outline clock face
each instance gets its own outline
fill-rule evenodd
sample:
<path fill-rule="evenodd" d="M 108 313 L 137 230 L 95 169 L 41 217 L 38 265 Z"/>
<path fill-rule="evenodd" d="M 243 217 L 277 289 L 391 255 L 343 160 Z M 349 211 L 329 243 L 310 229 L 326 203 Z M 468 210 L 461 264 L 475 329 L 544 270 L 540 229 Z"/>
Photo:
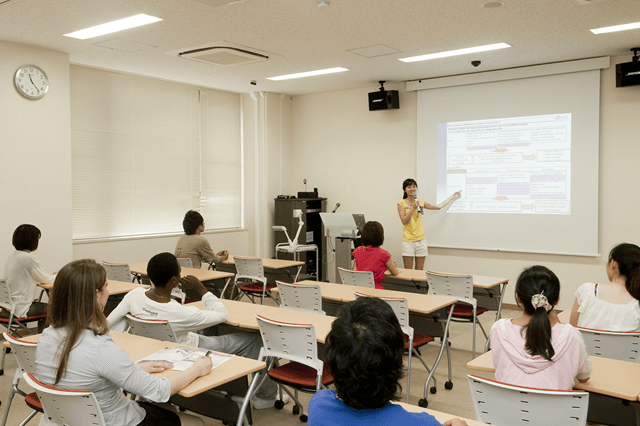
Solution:
<path fill-rule="evenodd" d="M 40 99 L 47 93 L 49 86 L 48 78 L 44 71 L 35 65 L 24 65 L 17 70 L 14 79 L 14 83 L 16 88 L 20 94 L 29 99 Z"/>

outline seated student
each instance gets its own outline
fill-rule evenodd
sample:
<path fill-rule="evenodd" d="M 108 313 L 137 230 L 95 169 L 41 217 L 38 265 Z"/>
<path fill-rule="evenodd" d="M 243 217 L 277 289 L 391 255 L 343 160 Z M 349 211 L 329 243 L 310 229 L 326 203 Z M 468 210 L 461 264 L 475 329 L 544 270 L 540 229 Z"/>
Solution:
<path fill-rule="evenodd" d="M 325 389 L 316 392 L 309 403 L 309 426 L 347 425 L 351 426 L 366 425 L 421 425 L 428 426 L 441 425 L 432 415 L 425 413 L 409 413 L 402 406 L 391 403 L 392 399 L 398 399 L 401 388 L 399 381 L 403 375 L 404 336 L 397 318 L 392 309 L 386 302 L 375 298 L 359 298 L 343 307 L 338 318 L 333 322 L 331 330 L 326 339 L 325 361 L 334 379 L 336 391 Z M 463 426 L 467 423 L 457 418 L 444 423 L 448 426 Z"/>
<path fill-rule="evenodd" d="M 614 247 L 610 252 L 606 270 L 609 283 L 586 283 L 580 286 L 575 294 L 576 298 L 571 312 L 570 323 L 575 326 L 595 329 L 615 331 L 640 331 L 640 247 L 634 244 L 623 243 Z"/>
<path fill-rule="evenodd" d="M 109 296 L 105 269 L 93 260 L 77 260 L 64 266 L 56 277 L 49 306 L 49 327 L 45 329 L 38 343 L 36 353 L 36 376 L 41 382 L 66 389 L 89 390 L 95 394 L 107 426 L 156 426 L 205 425 L 200 418 L 176 413 L 147 402 L 136 402 L 124 396 L 123 389 L 155 402 L 167 402 L 170 396 L 180 391 L 197 378 L 211 372 L 212 364 L 210 357 L 203 357 L 195 361 L 194 365 L 186 370 L 166 378 L 159 378 L 148 374 L 171 368 L 171 364 L 156 362 L 136 364 L 127 355 L 111 338 L 107 322 L 102 310 Z M 43 426 L 51 424 L 43 415 L 39 424 Z"/>
<path fill-rule="evenodd" d="M 202 283 L 194 276 L 181 277 L 181 269 L 174 254 L 164 252 L 153 256 L 147 266 L 147 273 L 153 285 L 150 289 L 138 288 L 126 294 L 123 299 L 107 318 L 112 330 L 122 331 L 125 329 L 127 312 L 142 319 L 157 319 L 169 321 L 175 333 L 177 341 L 184 344 L 242 356 L 257 360 L 262 344 L 260 333 L 237 333 L 218 336 L 208 336 L 196 334 L 195 331 L 223 323 L 228 320 L 228 312 L 220 300 L 206 289 Z M 276 398 L 277 386 L 271 379 L 267 378 L 262 386 L 256 393 L 253 403 L 254 409 L 273 407 Z M 171 298 L 171 291 L 178 286 L 184 291 L 193 289 L 201 295 L 203 303 L 207 309 L 202 310 L 194 306 L 184 306 Z"/>
<path fill-rule="evenodd" d="M 39 229 L 33 225 L 24 224 L 17 227 L 13 234 L 12 243 L 16 250 L 10 254 L 6 261 L 5 270 L 6 280 L 11 292 L 12 301 L 15 305 L 14 316 L 21 318 L 45 313 L 47 309 L 47 303 L 34 301 L 37 283 L 52 283 L 55 276 L 46 272 L 33 252 L 37 250 L 41 233 Z M 3 310 L 0 315 L 5 318 L 9 317 L 9 311 Z"/>
<path fill-rule="evenodd" d="M 585 343 L 579 331 L 570 325 L 561 323 L 554 308 L 558 302 L 560 291 L 560 284 L 556 275 L 545 266 L 533 266 L 524 270 L 518 278 L 515 291 L 517 302 L 524 307 L 523 315 L 514 319 L 501 319 L 494 324 L 491 330 L 491 341 L 496 380 L 515 385 L 556 390 L 572 390 L 576 378 L 583 383 L 591 376 L 591 362 L 586 351 Z"/>
<path fill-rule="evenodd" d="M 389 270 L 392 275 L 398 275 L 398 270 L 392 260 L 389 252 L 380 248 L 384 241 L 384 230 L 381 224 L 376 221 L 368 221 L 363 227 L 361 235 L 362 237 L 362 246 L 357 247 L 353 252 L 353 257 L 355 258 L 357 271 L 371 271 L 374 275 L 375 288 L 383 289 L 384 288 L 381 284 L 385 277 L 385 271 Z"/>
<path fill-rule="evenodd" d="M 218 263 L 227 260 L 229 253 L 225 250 L 214 253 L 209 242 L 205 237 L 200 235 L 204 230 L 204 219 L 200 213 L 191 209 L 185 215 L 183 222 L 183 228 L 186 234 L 178 240 L 175 250 L 175 257 L 187 257 L 191 259 L 194 268 L 201 268 L 202 261 Z"/>

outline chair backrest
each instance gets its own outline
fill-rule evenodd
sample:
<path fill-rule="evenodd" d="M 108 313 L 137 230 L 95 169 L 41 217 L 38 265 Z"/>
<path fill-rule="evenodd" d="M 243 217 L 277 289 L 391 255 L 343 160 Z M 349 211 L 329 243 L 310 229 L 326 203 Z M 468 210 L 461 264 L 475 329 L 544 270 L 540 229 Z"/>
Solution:
<path fill-rule="evenodd" d="M 373 272 L 369 271 L 355 271 L 338 267 L 339 272 L 342 283 L 346 285 L 352 285 L 366 287 L 371 288 L 375 288 L 375 284 Z"/>
<path fill-rule="evenodd" d="M 436 273 L 437 272 L 426 271 L 426 275 L 428 284 L 428 294 L 432 295 L 447 296 L 455 297 L 460 301 L 475 305 L 476 305 L 476 301 L 473 295 L 473 277 L 470 275 L 463 275 Z"/>
<path fill-rule="evenodd" d="M 0 308 L 1 308 L 10 312 L 14 312 L 15 306 L 12 301 L 11 296 L 11 291 L 9 287 L 8 282 L 4 279 L 0 279 Z"/>
<path fill-rule="evenodd" d="M 639 353 L 640 349 L 640 332 L 616 332 L 599 330 L 577 327 L 580 331 L 587 347 L 587 351 L 589 355 L 638 363 L 640 359 Z"/>
<path fill-rule="evenodd" d="M 43 384 L 36 379 L 32 374 L 27 372 L 23 376 L 27 383 L 34 388 L 43 407 L 44 415 L 49 421 L 47 424 L 58 426 L 78 425 L 97 426 L 104 426 L 105 422 L 98 402 L 93 392 L 86 390 L 67 390 Z"/>
<path fill-rule="evenodd" d="M 155 320 L 141 319 L 129 313 L 126 316 L 130 332 L 135 335 L 141 336 L 163 341 L 178 342 L 170 323 L 165 320 Z"/>
<path fill-rule="evenodd" d="M 193 268 L 193 264 L 192 259 L 187 257 L 188 258 L 177 258 L 177 260 L 179 264 L 182 268 Z"/>
<path fill-rule="evenodd" d="M 265 278 L 264 272 L 263 263 L 261 258 L 244 257 L 238 256 L 234 256 L 234 262 L 236 266 L 237 274 L 236 278 L 245 278 L 257 280 L 264 280 Z"/>
<path fill-rule="evenodd" d="M 23 373 L 28 372 L 35 373 L 36 369 L 35 359 L 37 343 L 29 342 L 19 339 L 6 332 L 3 335 L 6 341 L 10 343 L 12 351 L 15 355 L 19 370 Z"/>
<path fill-rule="evenodd" d="M 108 280 L 122 281 L 127 282 L 132 282 L 134 278 L 131 272 L 129 264 L 121 264 L 109 263 L 102 260 L 102 264 L 106 271 Z"/>
<path fill-rule="evenodd" d="M 313 325 L 285 323 L 268 319 L 257 314 L 256 317 L 263 342 L 263 347 L 260 352 L 260 359 L 264 359 L 264 357 L 273 357 L 285 359 L 303 364 L 315 369 L 321 377 L 323 369 L 323 362 L 318 359 L 316 333 Z"/>
<path fill-rule="evenodd" d="M 276 283 L 282 304 L 279 306 L 287 309 L 308 312 L 326 314 L 322 309 L 322 302 L 321 291 L 319 285 L 306 285 L 292 284 L 276 281 Z"/>
<path fill-rule="evenodd" d="M 409 314 L 408 303 L 407 299 L 401 298 L 381 297 L 377 297 L 382 300 L 389 304 L 396 315 L 398 319 L 403 332 L 405 334 L 409 336 L 413 336 L 413 328 L 409 324 Z M 356 298 L 363 297 L 376 297 L 357 292 L 353 292 Z"/>
<path fill-rule="evenodd" d="M 469 375 L 469 385 L 476 415 L 476 420 L 497 426 L 528 425 L 563 426 L 586 426 L 589 397 L 588 392 L 580 391 L 561 391 L 545 390 L 509 385 L 504 383 Z"/>

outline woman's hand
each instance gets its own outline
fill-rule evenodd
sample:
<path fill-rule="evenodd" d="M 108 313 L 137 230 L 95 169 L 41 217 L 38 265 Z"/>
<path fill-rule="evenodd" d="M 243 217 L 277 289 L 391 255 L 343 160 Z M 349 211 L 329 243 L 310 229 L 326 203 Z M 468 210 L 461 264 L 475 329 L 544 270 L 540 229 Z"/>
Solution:
<path fill-rule="evenodd" d="M 137 365 L 147 373 L 156 373 L 173 368 L 173 364 L 160 362 L 144 362 Z"/>
<path fill-rule="evenodd" d="M 210 373 L 212 369 L 212 361 L 210 357 L 209 356 L 205 356 L 197 359 L 194 363 L 193 368 L 195 368 L 198 373 L 198 377 L 206 375 Z"/>
<path fill-rule="evenodd" d="M 444 422 L 444 425 L 447 426 L 468 426 L 468 424 L 464 421 L 458 418 L 455 418 Z"/>
<path fill-rule="evenodd" d="M 225 261 L 228 259 L 229 255 L 228 251 L 227 250 L 223 250 L 217 253 L 217 254 L 221 259 L 221 261 Z"/>

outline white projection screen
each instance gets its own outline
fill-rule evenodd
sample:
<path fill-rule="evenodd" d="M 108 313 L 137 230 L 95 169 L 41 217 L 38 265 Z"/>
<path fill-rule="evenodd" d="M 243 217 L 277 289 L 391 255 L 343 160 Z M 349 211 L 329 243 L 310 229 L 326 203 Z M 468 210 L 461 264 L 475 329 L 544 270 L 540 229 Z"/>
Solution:
<path fill-rule="evenodd" d="M 441 211 L 428 211 L 423 219 L 429 246 L 436 247 L 592 256 L 598 256 L 598 174 L 599 138 L 600 70 L 594 70 L 511 80 L 464 85 L 417 91 L 417 177 L 420 198 L 431 204 L 441 203 L 456 190 L 462 190 L 462 198 Z"/>

